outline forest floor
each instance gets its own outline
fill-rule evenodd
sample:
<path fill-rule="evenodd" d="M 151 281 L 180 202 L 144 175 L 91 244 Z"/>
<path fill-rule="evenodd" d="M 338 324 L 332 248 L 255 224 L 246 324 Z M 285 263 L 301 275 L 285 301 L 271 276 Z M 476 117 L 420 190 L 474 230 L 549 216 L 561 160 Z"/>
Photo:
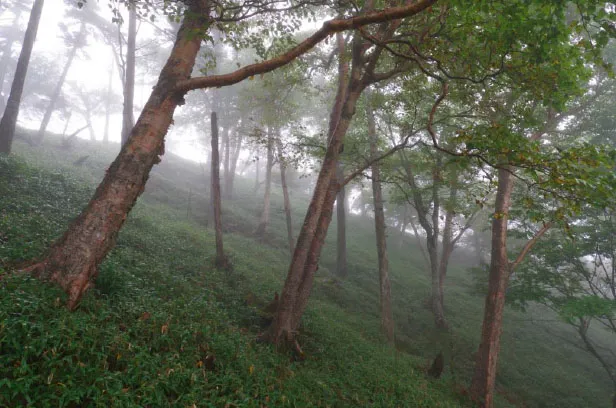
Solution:
<path fill-rule="evenodd" d="M 289 263 L 281 194 L 274 188 L 272 222 L 267 238 L 259 243 L 252 235 L 258 222 L 262 189 L 255 195 L 252 181 L 237 177 L 235 198 L 223 202 L 226 249 L 234 266 L 232 273 L 214 269 L 214 233 L 207 225 L 207 181 L 203 167 L 168 154 L 153 171 L 145 191 L 130 215 L 114 249 L 100 269 L 95 289 L 90 291 L 76 312 L 70 313 L 62 306 L 64 295 L 59 289 L 12 272 L 13 265 L 41 254 L 85 204 L 119 148 L 78 140 L 71 150 L 61 149 L 59 139 L 50 136 L 44 146 L 33 148 L 18 140 L 13 157 L 0 157 L 0 406 L 71 407 L 99 406 L 128 407 L 310 407 L 471 407 L 464 390 L 469 383 L 482 320 L 483 298 L 475 289 L 463 255 L 455 257 L 446 286 L 446 310 L 451 330 L 437 331 L 425 302 L 430 292 L 428 273 L 414 239 L 390 232 L 389 251 L 397 346 L 387 346 L 379 332 L 376 254 L 372 219 L 351 215 L 347 226 L 349 270 L 346 280 L 335 278 L 335 223 L 331 228 L 299 339 L 307 358 L 300 362 L 256 340 L 268 317 L 261 311 L 281 288 Z M 609 407 L 611 394 L 610 383 L 598 365 L 574 344 L 575 334 L 554 315 L 536 306 L 526 313 L 507 310 L 499 366 L 497 407 Z M 443 351 L 446 361 L 444 376 L 438 380 L 429 379 L 424 372 L 436 354 Z M 293 192 L 294 221 L 297 233 L 309 196 L 298 190 Z"/>

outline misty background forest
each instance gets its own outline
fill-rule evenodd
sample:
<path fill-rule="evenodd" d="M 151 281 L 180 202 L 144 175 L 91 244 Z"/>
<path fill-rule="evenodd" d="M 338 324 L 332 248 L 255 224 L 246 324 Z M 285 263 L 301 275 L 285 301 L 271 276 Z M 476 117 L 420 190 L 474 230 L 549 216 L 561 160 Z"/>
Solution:
<path fill-rule="evenodd" d="M 0 0 L 0 407 L 616 407 L 616 78 L 616 4 L 597 0 L 388 1 L 266 0 Z"/>

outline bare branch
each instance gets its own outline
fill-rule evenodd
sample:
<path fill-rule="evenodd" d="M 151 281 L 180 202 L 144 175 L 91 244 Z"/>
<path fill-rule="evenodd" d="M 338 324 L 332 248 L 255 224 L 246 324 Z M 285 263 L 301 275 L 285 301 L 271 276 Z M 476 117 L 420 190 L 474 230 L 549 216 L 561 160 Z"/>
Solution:
<path fill-rule="evenodd" d="M 547 232 L 552 225 L 552 221 L 544 224 L 542 228 L 528 241 L 526 243 L 518 255 L 514 262 L 510 263 L 509 274 L 511 274 L 515 269 L 524 259 L 528 253 L 542 236 Z"/>

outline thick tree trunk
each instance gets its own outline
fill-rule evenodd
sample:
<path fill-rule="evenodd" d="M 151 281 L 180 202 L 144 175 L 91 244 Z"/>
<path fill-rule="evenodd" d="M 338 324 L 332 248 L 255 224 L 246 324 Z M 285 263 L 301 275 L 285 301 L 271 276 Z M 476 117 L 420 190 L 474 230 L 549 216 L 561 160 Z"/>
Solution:
<path fill-rule="evenodd" d="M 0 122 L 0 153 L 10 153 L 14 136 L 25 80 L 30 59 L 35 40 L 44 3 L 44 0 L 35 0 L 30 16 L 21 50 L 12 84 L 10 93 L 4 113 Z"/>
<path fill-rule="evenodd" d="M 293 232 L 291 208 L 288 187 L 286 177 L 287 164 L 283 156 L 283 148 L 279 133 L 276 142 L 277 146 L 278 158 L 280 169 L 281 179 L 281 183 L 283 194 L 283 198 L 284 208 L 286 220 L 288 244 L 289 244 L 290 255 L 293 256 L 294 249 Z"/>
<path fill-rule="evenodd" d="M 132 132 L 130 140 L 123 147 L 118 156 L 108 169 L 105 176 L 88 205 L 60 239 L 51 246 L 43 260 L 26 269 L 36 276 L 58 283 L 69 295 L 68 307 L 73 310 L 97 274 L 97 267 L 114 245 L 119 231 L 132 207 L 143 190 L 151 168 L 160 161 L 160 157 L 164 152 L 164 137 L 171 123 L 174 110 L 183 100 L 183 93 L 173 92 L 174 86 L 178 81 L 189 79 L 201 42 L 201 37 L 195 33 L 207 25 L 207 1 L 193 1 L 178 33 L 177 38 L 168 60 L 161 72 L 159 79 Z"/>
<path fill-rule="evenodd" d="M 346 232 L 346 200 L 345 187 L 341 186 L 338 192 L 336 200 L 337 228 L 337 275 L 343 278 L 347 276 L 348 272 L 347 267 L 347 255 Z M 344 181 L 344 166 L 339 162 L 337 166 L 336 176 L 339 183 Z"/>
<path fill-rule="evenodd" d="M 266 165 L 265 188 L 263 203 L 263 209 L 258 227 L 254 233 L 258 236 L 264 236 L 269 225 L 270 219 L 270 206 L 271 192 L 272 172 L 274 155 L 273 157 L 273 144 L 272 131 L 270 127 L 268 127 L 267 134 L 267 161 Z"/>
<path fill-rule="evenodd" d="M 475 364 L 475 368 L 470 391 L 473 398 L 486 408 L 493 408 L 493 402 L 500 339 L 507 284 L 509 279 L 509 260 L 507 254 L 507 229 L 508 217 L 514 181 L 509 166 L 503 166 L 498 169 L 498 185 L 492 227 L 491 258 L 489 274 L 489 290 L 486 300 L 480 345 Z"/>
<path fill-rule="evenodd" d="M 221 209 L 222 205 L 221 200 L 220 175 L 219 140 L 219 135 L 217 117 L 216 112 L 212 112 L 211 117 L 211 171 L 210 175 L 213 212 L 215 233 L 216 255 L 215 263 L 217 268 L 222 269 L 226 269 L 229 267 L 227 258 L 224 252 Z"/>
<path fill-rule="evenodd" d="M 375 219 L 375 233 L 378 258 L 379 280 L 380 309 L 381 317 L 381 328 L 389 343 L 394 343 L 394 324 L 391 300 L 391 286 L 388 269 L 388 261 L 386 239 L 386 227 L 384 213 L 383 197 L 381 187 L 380 166 L 377 161 L 371 166 L 373 196 Z M 376 130 L 373 108 L 368 100 L 367 114 L 368 122 L 368 133 L 370 140 L 370 151 L 373 158 L 378 156 L 377 144 L 378 140 Z"/>
<path fill-rule="evenodd" d="M 330 121 L 330 140 L 310 203 L 301 229 L 297 241 L 288 273 L 282 292 L 277 314 L 267 335 L 273 344 L 278 344 L 295 341 L 295 336 L 300 324 L 301 317 L 307 305 L 320 254 L 327 230 L 332 217 L 333 208 L 338 188 L 336 176 L 336 165 L 341 147 L 355 110 L 356 103 L 366 85 L 361 79 L 361 72 L 358 68 L 351 77 L 348 87 L 343 93 L 338 93 Z M 345 96 L 342 104 L 340 96 Z"/>
<path fill-rule="evenodd" d="M 52 115 L 55 109 L 55 106 L 59 98 L 68 73 L 78 50 L 82 46 L 84 37 L 86 32 L 86 28 L 85 23 L 82 23 L 79 32 L 71 49 L 62 71 L 61 75 L 54 89 L 39 128 L 36 142 L 41 143 L 44 138 L 46 130 Z"/>
<path fill-rule="evenodd" d="M 135 70 L 136 36 L 136 12 L 135 5 L 132 1 L 128 4 L 129 12 L 129 18 L 127 44 L 126 65 L 124 83 L 124 94 L 123 117 L 121 141 L 122 145 L 126 144 L 127 140 L 131 135 L 134 123 L 134 114 L 133 110 L 134 102 Z"/>

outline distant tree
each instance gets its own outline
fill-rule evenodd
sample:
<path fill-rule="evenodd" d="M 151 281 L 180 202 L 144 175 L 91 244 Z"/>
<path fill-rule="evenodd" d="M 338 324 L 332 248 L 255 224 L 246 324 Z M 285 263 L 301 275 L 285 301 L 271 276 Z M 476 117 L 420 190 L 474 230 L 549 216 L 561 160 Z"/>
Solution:
<path fill-rule="evenodd" d="M 217 268 L 222 269 L 228 269 L 230 266 L 229 261 L 224 251 L 223 241 L 221 192 L 220 185 L 220 170 L 219 147 L 219 132 L 216 112 L 212 112 L 211 117 L 211 185 L 212 199 L 214 218 L 215 237 L 216 245 L 216 254 L 215 263 Z"/>
<path fill-rule="evenodd" d="M 0 122 L 0 153 L 10 153 L 14 137 L 17 119 L 18 117 L 22 94 L 31 54 L 34 44 L 43 7 L 44 0 L 35 0 L 33 5 L 16 69 L 11 90 L 3 116 Z"/>
<path fill-rule="evenodd" d="M 125 66 L 123 82 L 124 97 L 122 129 L 121 141 L 122 145 L 126 144 L 134 125 L 134 115 L 133 111 L 134 99 L 135 77 L 136 53 L 136 22 L 137 18 L 136 5 L 134 1 L 129 1 L 127 4 L 129 14 L 128 23 L 128 28 L 127 45 Z"/>
<path fill-rule="evenodd" d="M 380 164 L 376 160 L 371 167 L 372 185 L 374 206 L 376 243 L 378 259 L 379 279 L 379 292 L 381 319 L 381 328 L 390 344 L 394 342 L 394 324 L 391 300 L 391 285 L 389 277 L 389 271 L 387 249 L 386 228 L 384 210 L 384 203 L 381 184 Z M 374 109 L 371 98 L 367 98 L 367 110 L 366 114 L 368 123 L 368 132 L 370 140 L 370 145 L 371 157 L 375 160 L 378 156 L 378 138 L 375 121 Z"/>

